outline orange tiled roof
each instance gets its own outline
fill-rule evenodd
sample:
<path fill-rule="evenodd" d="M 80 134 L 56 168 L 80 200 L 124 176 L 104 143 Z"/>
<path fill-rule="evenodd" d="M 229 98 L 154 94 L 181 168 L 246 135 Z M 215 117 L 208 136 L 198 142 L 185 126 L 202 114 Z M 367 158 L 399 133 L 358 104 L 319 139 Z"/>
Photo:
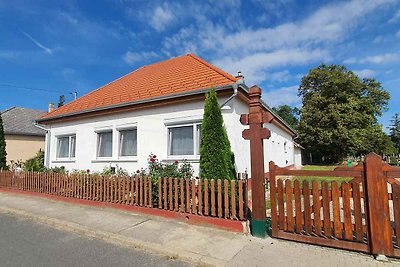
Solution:
<path fill-rule="evenodd" d="M 104 108 L 118 104 L 128 103 L 138 101 L 182 93 L 207 88 L 233 84 L 238 79 L 221 70 L 200 58 L 192 54 L 185 55 L 142 67 L 73 101 L 53 111 L 42 116 L 40 120 L 44 120 L 72 113 L 76 114 L 81 112 L 99 108 Z"/>

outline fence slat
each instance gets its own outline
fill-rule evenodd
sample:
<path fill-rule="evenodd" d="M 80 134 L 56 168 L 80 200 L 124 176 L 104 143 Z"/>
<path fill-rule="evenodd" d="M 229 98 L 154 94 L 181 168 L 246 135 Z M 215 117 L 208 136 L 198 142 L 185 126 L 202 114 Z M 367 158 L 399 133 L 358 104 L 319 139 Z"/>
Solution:
<path fill-rule="evenodd" d="M 244 209 L 243 192 L 243 181 L 241 180 L 238 181 L 239 201 L 239 218 L 240 220 L 244 219 Z"/>
<path fill-rule="evenodd" d="M 291 182 L 289 179 L 286 179 L 285 182 L 285 190 L 286 200 L 287 220 L 287 225 L 286 229 L 290 232 L 294 232 L 294 225 L 293 206 L 293 194 Z"/>
<path fill-rule="evenodd" d="M 196 195 L 197 195 L 196 192 L 196 185 L 194 180 L 192 180 L 191 189 L 191 193 L 192 195 L 191 200 L 192 208 L 191 210 L 193 214 L 196 214 L 197 213 L 197 209 L 196 200 L 197 202 Z"/>
<path fill-rule="evenodd" d="M 215 197 L 215 180 L 213 179 L 212 178 L 210 182 L 211 188 L 211 216 L 216 216 Z"/>
<path fill-rule="evenodd" d="M 231 180 L 231 216 L 230 218 L 235 220 L 237 219 L 236 212 L 236 182 L 235 180 Z"/>
<path fill-rule="evenodd" d="M 283 191 L 283 183 L 282 179 L 278 179 L 277 182 L 277 189 L 278 195 L 277 193 L 278 209 L 278 221 L 279 229 L 282 230 L 286 230 L 285 227 L 285 211 L 284 207 L 285 203 Z"/>
<path fill-rule="evenodd" d="M 340 217 L 340 213 L 339 194 L 338 183 L 335 181 L 334 180 L 331 184 L 332 195 L 333 209 L 334 232 L 334 236 L 339 239 L 342 239 L 342 225 Z"/>
<path fill-rule="evenodd" d="M 356 182 L 352 182 L 354 183 L 351 183 L 353 196 L 354 216 L 355 224 L 356 240 L 360 242 L 364 240 L 364 234 L 362 222 L 361 200 L 360 189 L 360 184 Z"/>
<path fill-rule="evenodd" d="M 174 207 L 173 196 L 173 181 L 171 177 L 168 180 L 169 196 L 169 210 L 171 210 L 171 212 L 174 208 L 173 205 Z"/>
<path fill-rule="evenodd" d="M 162 200 L 162 195 L 163 197 L 162 190 L 162 179 L 160 176 L 158 179 L 158 208 L 162 209 L 163 208 L 162 203 L 163 203 Z"/>
<path fill-rule="evenodd" d="M 153 207 L 153 202 L 152 187 L 152 177 L 149 177 L 149 191 L 148 189 L 149 195 L 149 205 L 148 205 L 149 207 Z"/>
<path fill-rule="evenodd" d="M 396 240 L 397 245 L 400 246 L 400 186 L 397 184 L 392 184 L 393 203 L 394 219 L 395 227 L 394 225 Z"/>
<path fill-rule="evenodd" d="M 294 186 L 295 204 L 295 213 L 296 233 L 301 233 L 303 230 L 303 215 L 301 201 L 301 191 L 300 184 L 299 180 L 295 180 L 294 182 Z"/>
<path fill-rule="evenodd" d="M 185 194 L 186 200 L 186 212 L 189 213 L 190 213 L 191 208 L 190 205 L 191 204 L 190 201 L 190 180 L 189 178 L 185 178 L 186 188 L 186 196 Z"/>
<path fill-rule="evenodd" d="M 303 187 L 304 207 L 304 217 L 305 223 L 304 222 L 306 234 L 307 233 L 310 234 L 312 233 L 312 227 L 311 212 L 312 208 L 310 202 L 310 193 L 309 182 L 306 180 L 304 180 L 303 183 Z"/>
<path fill-rule="evenodd" d="M 181 212 L 185 212 L 185 178 L 181 178 L 180 181 L 180 210 Z"/>
<path fill-rule="evenodd" d="M 148 187 L 147 189 L 148 185 L 148 178 L 149 177 L 145 176 L 143 181 L 144 187 L 144 191 L 143 196 L 144 194 L 143 198 L 144 196 L 144 206 L 148 207 L 147 206 L 148 202 Z"/>
<path fill-rule="evenodd" d="M 328 186 L 328 183 L 325 181 L 323 181 L 321 185 L 322 190 L 322 194 L 323 214 L 323 221 L 324 235 L 328 237 L 330 237 L 332 234 L 331 224 L 330 213 L 330 194 Z"/>
<path fill-rule="evenodd" d="M 179 209 L 179 199 L 178 182 L 179 182 L 178 178 L 174 178 L 174 211 L 178 211 Z"/>
<path fill-rule="evenodd" d="M 217 203 L 218 207 L 217 207 L 218 209 L 218 217 L 221 218 L 222 216 L 222 192 L 221 183 L 221 179 L 218 179 L 217 182 L 217 195 L 218 193 L 217 197 L 218 205 Z"/>
<path fill-rule="evenodd" d="M 209 214 L 209 190 L 208 179 L 204 179 L 204 215 L 208 216 Z"/>
<path fill-rule="evenodd" d="M 319 188 L 319 184 L 315 179 L 312 184 L 313 196 L 313 206 L 314 220 L 315 232 L 317 235 L 321 235 L 322 231 L 321 232 L 322 227 L 321 222 L 321 216 L 320 214 L 321 210 L 320 193 Z"/>
<path fill-rule="evenodd" d="M 229 218 L 229 181 L 225 179 L 224 182 L 224 218 Z"/>
<path fill-rule="evenodd" d="M 350 197 L 351 199 L 350 185 L 346 182 L 342 182 L 341 187 L 342 191 L 342 195 L 344 219 L 344 233 L 345 239 L 350 240 L 354 239 L 353 238 L 352 225 L 351 214 Z"/>
<path fill-rule="evenodd" d="M 203 213 L 203 194 L 202 185 L 202 181 L 200 178 L 198 181 L 197 191 L 198 193 L 198 214 L 202 215 Z"/>

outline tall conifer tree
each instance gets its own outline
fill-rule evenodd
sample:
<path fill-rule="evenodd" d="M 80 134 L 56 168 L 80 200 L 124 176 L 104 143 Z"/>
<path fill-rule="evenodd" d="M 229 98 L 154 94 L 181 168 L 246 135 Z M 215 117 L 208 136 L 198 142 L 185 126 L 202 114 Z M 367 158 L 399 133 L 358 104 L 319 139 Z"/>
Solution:
<path fill-rule="evenodd" d="M 202 126 L 202 134 L 200 148 L 200 178 L 205 179 L 232 179 L 234 176 L 233 157 L 228 136 L 223 124 L 223 119 L 220 107 L 215 90 L 213 89 L 206 96 Z"/>
<path fill-rule="evenodd" d="M 4 170 L 7 169 L 6 154 L 7 156 L 6 149 L 6 145 L 4 133 L 3 122 L 1 116 L 0 117 L 0 170 Z"/>

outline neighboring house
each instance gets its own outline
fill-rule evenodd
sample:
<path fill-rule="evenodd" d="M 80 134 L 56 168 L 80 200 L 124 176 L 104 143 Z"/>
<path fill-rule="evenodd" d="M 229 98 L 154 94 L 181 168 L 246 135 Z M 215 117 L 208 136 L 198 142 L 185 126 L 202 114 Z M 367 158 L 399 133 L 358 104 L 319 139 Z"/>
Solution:
<path fill-rule="evenodd" d="M 34 121 L 47 112 L 19 107 L 13 107 L 1 112 L 5 136 L 7 157 L 7 164 L 9 164 L 13 161 L 24 161 L 35 156 L 40 149 L 44 150 L 45 140 L 45 131 L 36 127 L 33 125 Z"/>
<path fill-rule="evenodd" d="M 142 67 L 45 115 L 37 121 L 49 130 L 46 136 L 45 164 L 49 167 L 62 166 L 69 170 L 74 169 L 100 171 L 106 166 L 120 167 L 132 172 L 147 167 L 148 154 L 153 153 L 161 160 L 167 162 L 181 161 L 186 158 L 194 167 L 196 174 L 199 170 L 199 148 L 205 93 L 214 88 L 221 104 L 224 121 L 235 157 L 237 172 L 250 171 L 250 160 L 249 141 L 242 139 L 242 130 L 248 127 L 240 124 L 240 115 L 249 112 L 248 87 L 244 84 L 242 76 L 235 77 L 221 70 L 192 54 L 188 54 L 161 62 Z M 273 160 L 280 166 L 294 165 L 295 159 L 293 138 L 296 134 L 283 120 L 276 116 L 273 122 L 267 126 L 272 132 L 271 138 L 265 141 L 266 161 L 266 169 L 269 160 Z M 265 110 L 272 110 L 265 105 Z"/>

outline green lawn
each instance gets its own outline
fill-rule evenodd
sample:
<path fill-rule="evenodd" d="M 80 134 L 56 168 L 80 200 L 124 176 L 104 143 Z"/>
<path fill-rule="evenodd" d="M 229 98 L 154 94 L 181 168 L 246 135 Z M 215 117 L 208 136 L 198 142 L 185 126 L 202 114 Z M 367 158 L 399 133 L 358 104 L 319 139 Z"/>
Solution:
<path fill-rule="evenodd" d="M 293 177 L 292 181 L 296 180 L 295 179 L 300 181 L 301 184 L 304 180 L 305 180 L 309 181 L 310 185 L 310 189 L 312 181 L 316 180 L 319 184 L 320 188 L 321 187 L 321 183 L 324 181 L 328 182 L 329 189 L 331 187 L 331 183 L 332 181 L 336 181 L 340 184 L 345 181 L 348 182 L 353 178 L 351 177 L 333 177 L 325 176 L 327 177 L 321 176 L 314 176 L 310 177 L 306 176 L 296 176 L 298 177 Z M 314 170 L 327 171 L 331 171 L 333 170 L 338 166 L 334 165 L 330 165 L 326 166 L 320 165 L 307 165 L 303 166 L 302 170 Z"/>

